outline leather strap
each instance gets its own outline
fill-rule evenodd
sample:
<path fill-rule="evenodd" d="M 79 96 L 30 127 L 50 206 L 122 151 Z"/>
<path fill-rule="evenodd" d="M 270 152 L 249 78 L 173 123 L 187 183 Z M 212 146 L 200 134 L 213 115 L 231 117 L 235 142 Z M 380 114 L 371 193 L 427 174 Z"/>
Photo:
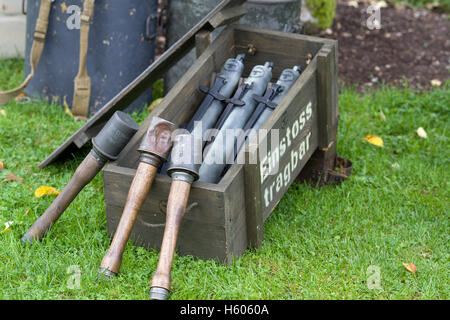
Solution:
<path fill-rule="evenodd" d="M 26 77 L 24 81 L 21 85 L 14 89 L 6 91 L 0 91 L 0 105 L 4 105 L 7 104 L 24 90 L 24 89 L 29 83 L 33 77 L 43 51 L 44 46 L 46 38 L 48 27 L 51 5 L 54 0 L 41 0 L 41 3 L 37 20 L 35 30 L 33 37 L 34 38 L 30 54 L 30 60 L 31 70 L 30 74 Z"/>
<path fill-rule="evenodd" d="M 80 51 L 79 68 L 78 73 L 74 80 L 74 93 L 72 105 L 72 114 L 76 117 L 80 119 L 86 120 L 89 112 L 89 105 L 91 93 L 91 80 L 88 75 L 87 68 L 88 41 L 90 25 L 93 19 L 95 0 L 84 0 L 83 12 L 81 16 L 80 43 Z"/>

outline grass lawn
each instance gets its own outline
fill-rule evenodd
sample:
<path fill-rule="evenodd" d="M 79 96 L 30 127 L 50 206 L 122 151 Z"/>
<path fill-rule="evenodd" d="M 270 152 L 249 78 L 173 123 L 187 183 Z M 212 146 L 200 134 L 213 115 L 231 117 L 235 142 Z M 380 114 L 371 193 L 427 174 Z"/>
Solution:
<path fill-rule="evenodd" d="M 362 96 L 345 87 L 339 96 L 341 115 L 338 152 L 354 162 L 353 176 L 341 185 L 317 189 L 294 183 L 265 224 L 265 237 L 261 250 L 247 251 L 230 266 L 189 257 L 175 257 L 172 275 L 173 292 L 170 299 L 449 299 L 449 281 L 450 253 L 449 184 L 450 178 L 449 161 L 450 87 L 448 83 L 442 88 L 422 93 L 386 88 Z M 59 106 L 42 103 L 19 104 L 12 102 L 0 110 L 0 159 L 5 168 L 0 171 L 0 181 L 12 172 L 24 181 L 0 182 L 0 231 L 4 229 L 4 223 L 14 221 L 10 229 L 0 234 L 0 299 L 147 299 L 152 276 L 158 261 L 158 253 L 127 245 L 119 277 L 109 282 L 96 281 L 99 264 L 109 245 L 106 227 L 102 179 L 100 174 L 82 191 L 42 242 L 32 246 L 22 243 L 20 238 L 51 203 L 55 196 L 35 198 L 33 193 L 41 184 L 63 189 L 84 156 L 83 152 L 75 154 L 72 161 L 58 162 L 40 171 L 36 165 L 83 123 L 72 120 Z M 23 62 L 19 60 L 0 61 L 0 89 L 11 88 L 23 79 Z M 362 140 L 367 134 L 379 135 L 386 145 L 380 148 Z M 380 270 L 380 288 L 369 289 L 366 283 L 377 275 L 370 270 Z M 411 262 L 418 267 L 414 275 L 401 264 Z M 422 126 L 428 134 L 428 139 L 420 138 L 415 131 Z M 73 287 L 73 276 L 80 271 L 80 288 Z M 145 113 L 134 116 L 139 123 L 146 117 Z"/>

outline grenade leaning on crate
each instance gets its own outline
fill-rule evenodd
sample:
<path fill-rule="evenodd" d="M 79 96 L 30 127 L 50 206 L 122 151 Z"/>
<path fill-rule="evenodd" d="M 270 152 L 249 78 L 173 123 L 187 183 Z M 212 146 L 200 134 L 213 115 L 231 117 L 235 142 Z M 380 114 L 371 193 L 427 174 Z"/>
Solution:
<path fill-rule="evenodd" d="M 68 184 L 64 188 L 41 217 L 39 217 L 23 237 L 22 241 L 31 243 L 37 240 L 40 241 L 51 227 L 60 217 L 82 189 L 96 176 L 108 161 L 117 159 L 119 154 L 132 137 L 138 131 L 138 125 L 129 115 L 117 110 L 96 137 L 92 139 L 93 147 L 91 151 L 77 168 Z"/>
<path fill-rule="evenodd" d="M 186 210 L 192 183 L 199 178 L 198 170 L 200 165 L 202 156 L 201 139 L 190 134 L 179 134 L 174 139 L 174 143 L 171 155 L 171 162 L 167 172 L 172 179 L 167 204 L 166 220 L 163 239 L 157 268 L 151 282 L 150 298 L 158 300 L 166 300 L 168 296 L 171 286 L 171 276 L 170 276 L 173 258 L 175 252 L 179 229 Z"/>

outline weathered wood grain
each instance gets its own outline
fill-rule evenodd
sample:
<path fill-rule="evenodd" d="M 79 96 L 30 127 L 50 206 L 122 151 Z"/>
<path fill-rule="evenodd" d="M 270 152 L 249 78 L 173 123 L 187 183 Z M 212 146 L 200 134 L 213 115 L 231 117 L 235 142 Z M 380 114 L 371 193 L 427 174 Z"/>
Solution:
<path fill-rule="evenodd" d="M 318 38 L 295 34 L 285 33 L 262 29 L 255 29 L 244 26 L 239 25 L 233 26 L 235 30 L 235 41 L 234 45 L 237 53 L 247 53 L 250 43 L 256 50 L 254 55 L 248 54 L 246 56 L 244 76 L 247 76 L 250 72 L 252 67 L 257 64 L 263 64 L 267 61 L 274 61 L 274 67 L 272 71 L 273 75 L 273 80 L 276 80 L 285 68 L 291 68 L 296 65 L 300 65 L 305 68 L 308 56 L 314 57 L 320 49 L 329 40 L 323 40 Z"/>
<path fill-rule="evenodd" d="M 160 251 L 160 255 L 157 268 L 151 282 L 151 288 L 155 287 L 164 288 L 169 291 L 171 290 L 171 269 L 180 227 L 183 217 L 185 213 L 191 187 L 191 184 L 185 181 L 177 180 L 172 180 L 167 206 L 166 221 L 164 233 Z"/>
<path fill-rule="evenodd" d="M 204 186 L 207 184 L 198 181 L 193 183 L 193 187 L 191 191 L 188 206 L 193 205 L 192 209 L 185 215 L 184 220 L 201 221 L 208 224 L 224 226 L 224 218 L 223 214 L 224 198 L 223 192 Z M 122 168 L 111 164 L 106 166 L 103 172 L 105 201 L 114 205 L 124 207 L 129 189 L 136 171 L 135 169 Z M 162 207 L 161 203 L 167 203 L 171 180 L 167 175 L 156 174 L 151 188 L 141 208 L 141 212 L 161 212 L 160 208 Z M 164 209 L 161 213 L 165 214 Z"/>
<path fill-rule="evenodd" d="M 225 227 L 217 226 L 187 219 L 183 219 L 181 225 L 177 243 L 177 254 L 184 255 L 191 255 L 205 260 L 212 259 L 221 263 L 228 263 L 228 256 L 226 250 L 226 234 Z M 131 242 L 135 245 L 144 247 L 150 250 L 160 250 L 165 226 L 165 215 L 157 210 L 154 211 L 141 211 L 133 228 L 130 237 Z M 111 237 L 114 234 L 124 207 L 110 204 L 106 202 L 107 224 L 108 232 Z"/>
<path fill-rule="evenodd" d="M 337 90 L 337 78 L 333 76 L 336 72 L 335 47 L 328 44 L 323 47 L 317 54 L 317 86 L 318 90 L 317 94 L 318 104 L 318 112 L 319 148 L 328 148 L 331 143 L 335 142 L 337 134 L 338 111 Z"/>
<path fill-rule="evenodd" d="M 232 7 L 221 11 L 216 14 L 216 15 L 209 20 L 209 23 L 214 27 L 212 28 L 217 28 L 221 26 L 226 25 L 238 20 L 247 13 L 247 11 L 244 7 L 240 6 L 235 6 L 237 7 Z"/>
<path fill-rule="evenodd" d="M 234 171 L 230 177 L 232 180 L 224 194 L 224 209 L 226 232 L 227 256 L 227 263 L 232 263 L 233 258 L 240 256 L 248 247 L 248 238 L 247 233 L 245 207 L 247 202 L 245 191 L 245 186 L 243 165 L 236 165 L 238 170 Z"/>
<path fill-rule="evenodd" d="M 140 210 L 151 187 L 158 168 L 144 162 L 141 162 L 134 177 L 129 190 L 126 203 L 117 229 L 115 233 L 109 249 L 103 258 L 100 267 L 101 270 L 106 270 L 115 274 L 119 272 L 122 260 L 122 256 L 127 242 Z"/>
<path fill-rule="evenodd" d="M 245 178 L 244 178 L 246 202 L 245 203 L 246 219 L 248 243 L 250 247 L 257 249 L 261 246 L 263 239 L 263 224 L 264 222 L 262 214 L 262 196 L 260 188 L 261 182 L 259 152 L 255 152 L 256 163 L 252 164 L 250 161 L 250 153 L 246 151 L 246 163 L 244 167 Z M 249 145 L 246 149 L 251 150 L 258 146 Z"/>
<path fill-rule="evenodd" d="M 211 43 L 211 32 L 206 30 L 201 30 L 203 31 L 198 32 L 195 37 L 195 41 L 196 55 L 198 59 L 201 55 Z"/>

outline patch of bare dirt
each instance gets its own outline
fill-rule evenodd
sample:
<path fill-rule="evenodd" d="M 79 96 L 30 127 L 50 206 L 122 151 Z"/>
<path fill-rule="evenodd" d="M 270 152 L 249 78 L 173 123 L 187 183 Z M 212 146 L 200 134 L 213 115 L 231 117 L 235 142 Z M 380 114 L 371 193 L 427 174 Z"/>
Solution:
<path fill-rule="evenodd" d="M 398 85 L 403 85 L 406 78 L 409 87 L 417 89 L 426 89 L 444 82 L 450 77 L 450 21 L 442 14 L 426 10 L 416 10 L 388 5 L 388 7 L 380 8 L 381 28 L 370 30 L 367 26 L 367 19 L 371 16 L 366 11 L 370 3 L 358 2 L 357 8 L 354 2 L 350 6 L 348 1 L 341 0 L 338 4 L 335 21 L 331 29 L 323 31 L 316 36 L 337 39 L 339 48 L 339 76 L 345 83 L 358 85 L 359 88 L 378 86 L 383 83 Z"/>

